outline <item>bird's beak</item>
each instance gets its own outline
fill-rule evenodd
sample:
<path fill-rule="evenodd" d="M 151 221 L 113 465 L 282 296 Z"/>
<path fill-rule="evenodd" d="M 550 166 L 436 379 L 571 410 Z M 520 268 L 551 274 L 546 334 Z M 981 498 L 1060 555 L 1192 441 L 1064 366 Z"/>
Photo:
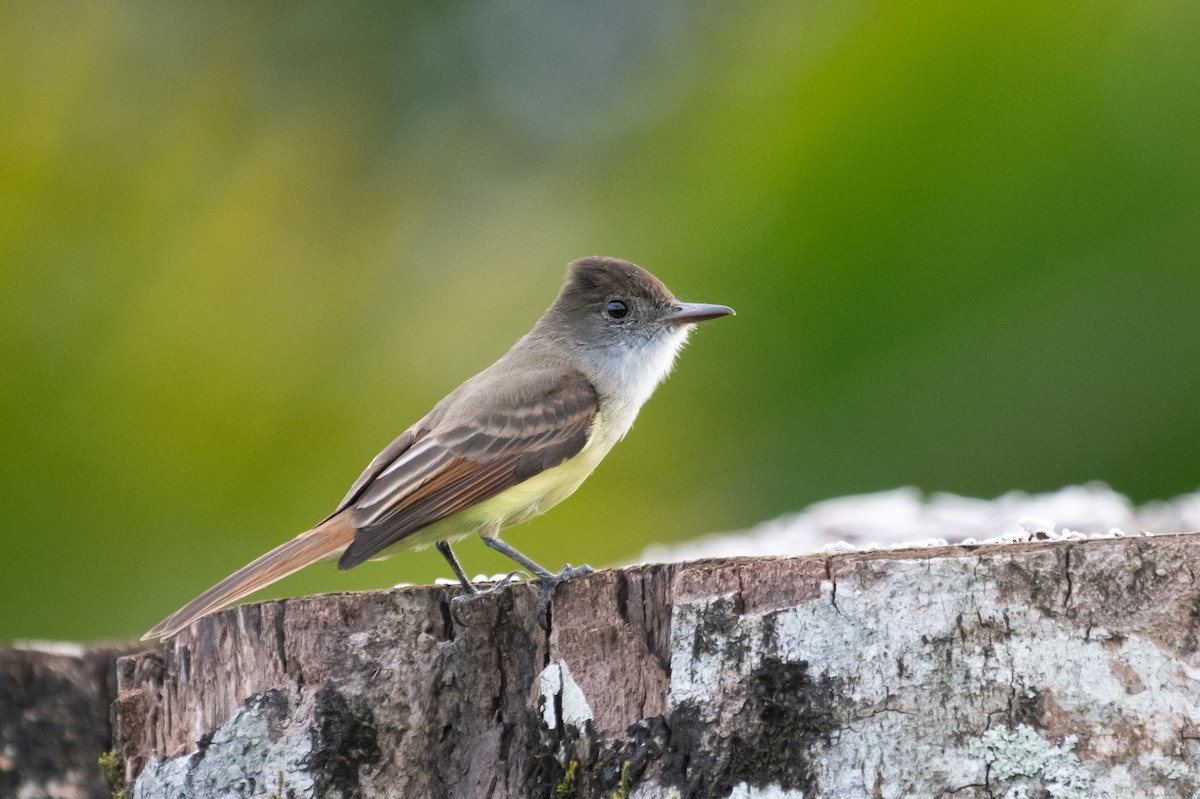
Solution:
<path fill-rule="evenodd" d="M 735 311 L 731 308 L 723 305 L 692 303 L 678 303 L 672 312 L 665 317 L 665 321 L 680 324 L 690 324 L 713 319 L 729 315 L 735 315 Z"/>

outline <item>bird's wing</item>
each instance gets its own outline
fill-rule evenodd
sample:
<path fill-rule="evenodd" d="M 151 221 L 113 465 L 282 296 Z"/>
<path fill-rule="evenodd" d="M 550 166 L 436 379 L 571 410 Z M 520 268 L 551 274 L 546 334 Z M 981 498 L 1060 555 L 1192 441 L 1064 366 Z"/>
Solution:
<path fill-rule="evenodd" d="M 352 488 L 339 510 L 347 510 L 356 535 L 339 560 L 339 569 L 349 569 L 426 526 L 493 497 L 515 485 L 576 455 L 585 445 L 599 406 L 596 390 L 582 373 L 575 371 L 551 374 L 534 372 L 520 376 L 520 386 L 507 386 L 508 401 L 458 418 L 444 417 L 426 427 L 420 423 L 405 433 L 376 458 Z"/>
<path fill-rule="evenodd" d="M 335 510 L 326 520 L 346 509 L 381 472 L 405 453 L 422 433 L 420 421 L 395 439 L 376 456 L 357 479 Z"/>

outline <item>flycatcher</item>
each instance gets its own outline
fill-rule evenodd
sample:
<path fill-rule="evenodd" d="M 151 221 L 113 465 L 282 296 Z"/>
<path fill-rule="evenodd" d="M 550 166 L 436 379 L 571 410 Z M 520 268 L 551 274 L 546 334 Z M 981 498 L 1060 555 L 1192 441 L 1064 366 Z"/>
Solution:
<path fill-rule="evenodd" d="M 629 431 L 640 408 L 668 373 L 693 324 L 735 313 L 727 306 L 680 302 L 655 276 L 628 261 L 593 256 L 572 262 L 558 297 L 534 327 L 499 360 L 458 387 L 374 458 L 332 514 L 308 531 L 270 551 L 218 583 L 150 630 L 142 639 L 170 637 L 198 619 L 315 562 L 340 555 L 338 569 L 348 569 L 388 551 L 435 546 L 449 562 L 465 592 L 452 601 L 452 611 L 483 593 L 467 579 L 449 544 L 473 534 L 532 573 L 541 585 L 538 609 L 544 619 L 554 586 L 592 569 L 567 565 L 554 574 L 500 540 L 499 532 L 545 512 L 574 492 L 614 445 Z M 503 589 L 513 574 L 489 590 Z"/>

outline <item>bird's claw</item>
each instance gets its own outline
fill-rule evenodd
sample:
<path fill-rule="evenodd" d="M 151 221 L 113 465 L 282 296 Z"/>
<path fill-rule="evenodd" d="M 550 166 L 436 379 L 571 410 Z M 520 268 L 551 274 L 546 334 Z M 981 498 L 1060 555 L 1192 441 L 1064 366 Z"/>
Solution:
<path fill-rule="evenodd" d="M 540 587 L 536 608 L 539 624 L 544 629 L 549 631 L 549 610 L 553 593 L 557 586 L 575 577 L 593 573 L 594 569 L 586 564 L 576 567 L 566 564 L 556 573 L 545 572 L 535 575 Z M 473 586 L 450 600 L 449 610 L 452 621 L 462 627 L 471 626 L 461 615 L 462 609 L 483 597 L 506 590 L 513 579 L 524 572 L 519 569 L 507 574 L 486 589 L 477 589 Z"/>
<path fill-rule="evenodd" d="M 590 574 L 594 572 L 593 568 L 585 564 L 578 567 L 572 567 L 568 562 L 556 574 L 546 573 L 537 577 L 540 587 L 540 593 L 536 608 L 540 626 L 545 630 L 549 631 L 549 610 L 554 589 L 559 585 L 575 577 Z"/>
<path fill-rule="evenodd" d="M 463 608 L 484 597 L 506 590 L 512 579 L 523 572 L 519 570 L 515 570 L 502 577 L 486 589 L 478 589 L 471 585 L 469 591 L 465 589 L 463 593 L 451 598 L 449 605 L 450 618 L 461 627 L 468 627 L 469 623 L 463 620 L 460 614 Z"/>

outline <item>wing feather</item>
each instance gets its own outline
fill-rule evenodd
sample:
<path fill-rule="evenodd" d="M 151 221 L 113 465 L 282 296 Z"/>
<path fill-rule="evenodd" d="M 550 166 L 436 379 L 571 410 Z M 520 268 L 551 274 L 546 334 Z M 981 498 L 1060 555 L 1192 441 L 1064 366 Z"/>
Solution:
<path fill-rule="evenodd" d="M 323 521 L 327 521 L 347 508 L 361 496 L 367 486 L 373 481 L 389 466 L 407 452 L 420 437 L 420 422 L 407 430 L 395 439 L 376 456 L 357 479 L 334 511 Z"/>
<path fill-rule="evenodd" d="M 435 422 L 425 427 L 421 422 L 400 438 L 412 435 L 401 447 L 399 438 L 372 463 L 338 510 L 349 509 L 349 517 L 356 530 L 354 540 L 338 561 L 341 570 L 353 567 L 426 526 L 493 497 L 543 471 L 554 467 L 582 451 L 600 405 L 595 389 L 583 374 L 574 371 L 555 375 L 525 374 L 507 408 L 490 410 L 453 424 Z"/>

